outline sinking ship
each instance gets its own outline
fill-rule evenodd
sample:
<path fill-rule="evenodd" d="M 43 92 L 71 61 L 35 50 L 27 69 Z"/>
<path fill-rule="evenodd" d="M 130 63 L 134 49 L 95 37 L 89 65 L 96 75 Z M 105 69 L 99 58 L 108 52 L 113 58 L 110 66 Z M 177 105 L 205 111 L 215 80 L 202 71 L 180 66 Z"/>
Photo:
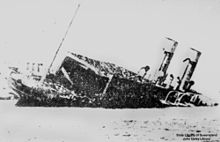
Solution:
<path fill-rule="evenodd" d="M 172 86 L 171 83 L 167 83 L 166 80 L 170 77 L 167 71 L 177 46 L 178 42 L 168 38 L 166 39 L 171 43 L 171 47 L 163 48 L 163 58 L 160 65 L 152 79 L 147 79 L 136 73 L 116 65 L 112 63 L 95 60 L 82 55 L 76 54 L 68 51 L 63 58 L 57 62 L 56 66 L 52 65 L 46 74 L 40 78 L 36 78 L 33 76 L 27 78 L 24 74 L 22 78 L 17 78 L 12 76 L 10 81 L 12 90 L 18 94 L 19 98 L 17 104 L 19 106 L 63 106 L 86 107 L 120 108 L 150 108 L 155 107 L 178 106 L 186 107 L 193 106 L 213 106 L 218 105 L 207 97 L 191 88 L 192 84 L 191 78 L 194 72 L 200 56 L 202 53 L 192 48 L 190 50 L 195 54 L 190 58 L 185 59 L 184 62 L 187 62 L 181 78 L 177 87 Z"/>
<path fill-rule="evenodd" d="M 188 107 L 199 106 L 212 106 L 219 105 L 209 98 L 191 88 L 194 83 L 191 79 L 202 52 L 200 52 L 192 48 L 190 49 L 194 56 L 185 59 L 184 62 L 186 66 L 181 77 L 178 78 L 178 86 L 172 86 L 173 77 L 167 71 L 176 49 L 178 45 L 178 42 L 170 38 L 166 38 L 170 46 L 163 49 L 163 57 L 160 65 L 151 79 L 147 79 L 139 74 L 109 62 L 104 62 L 92 59 L 88 57 L 67 51 L 62 58 L 57 59 L 57 55 L 64 40 L 63 39 L 47 72 L 42 76 L 28 76 L 24 74 L 12 74 L 10 78 L 10 88 L 17 94 L 18 98 L 17 106 L 45 106 L 49 107 L 53 106 L 90 107 L 115 108 L 152 108 L 156 107 L 158 108 L 172 106 Z M 169 83 L 167 81 L 168 79 L 171 78 Z"/>

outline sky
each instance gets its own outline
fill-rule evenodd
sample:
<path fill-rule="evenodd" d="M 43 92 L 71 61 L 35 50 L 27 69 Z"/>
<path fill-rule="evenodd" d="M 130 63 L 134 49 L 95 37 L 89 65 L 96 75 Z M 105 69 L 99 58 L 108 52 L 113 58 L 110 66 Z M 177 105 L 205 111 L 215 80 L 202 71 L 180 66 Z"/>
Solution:
<path fill-rule="evenodd" d="M 1 59 L 0 64 L 15 63 L 13 64 L 25 65 L 26 61 L 35 62 L 40 62 L 49 65 L 64 35 L 78 3 L 80 8 L 64 42 L 62 47 L 62 51 L 70 51 L 96 59 L 111 62 L 137 72 L 142 66 L 149 65 L 152 73 L 161 58 L 162 43 L 166 37 L 169 37 L 179 42 L 175 54 L 168 70 L 168 72 L 177 76 L 180 71 L 183 64 L 182 62 L 186 57 L 190 47 L 192 47 L 202 52 L 199 62 L 192 78 L 196 82 L 194 89 L 198 90 L 211 97 L 219 98 L 220 94 L 220 88 L 219 84 L 220 74 L 220 68 L 217 62 L 220 60 L 219 51 L 220 44 L 219 40 L 220 34 L 220 0 L 124 0 L 35 0 L 0 0 L 0 15 L 1 19 L 0 26 L 0 57 Z"/>

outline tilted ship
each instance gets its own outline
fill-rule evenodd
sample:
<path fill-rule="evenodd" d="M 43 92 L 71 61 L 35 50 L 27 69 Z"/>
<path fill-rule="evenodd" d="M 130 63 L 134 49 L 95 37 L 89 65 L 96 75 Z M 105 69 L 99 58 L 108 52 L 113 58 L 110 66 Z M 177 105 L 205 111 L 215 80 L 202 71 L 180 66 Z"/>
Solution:
<path fill-rule="evenodd" d="M 120 108 L 145 108 L 175 106 L 189 107 L 190 106 L 213 106 L 218 105 L 207 97 L 200 93 L 191 89 L 191 87 L 194 83 L 191 79 L 201 54 L 202 53 L 192 48 L 190 49 L 195 56 L 185 59 L 186 67 L 178 83 L 177 87 L 172 87 L 171 82 L 167 83 L 166 80 L 170 77 L 167 71 L 177 46 L 178 46 L 178 42 L 169 38 L 167 38 L 170 44 L 170 46 L 163 49 L 163 58 L 159 67 L 155 73 L 153 79 L 148 79 L 124 68 L 111 63 L 96 60 L 80 55 L 68 51 L 61 59 L 57 59 L 55 56 L 46 74 L 37 78 L 33 76 L 16 77 L 17 74 L 13 74 L 10 79 L 11 88 L 19 97 L 17 104 L 17 106 L 63 106 L 86 107 Z M 58 49 L 62 46 L 63 39 Z M 58 62 L 58 64 L 54 65 L 54 61 Z M 56 56 L 59 51 L 57 49 Z"/>
<path fill-rule="evenodd" d="M 11 77 L 11 88 L 19 95 L 19 99 L 17 103 L 18 106 L 64 106 L 87 107 L 121 108 L 148 108 L 155 107 L 178 106 L 211 106 L 218 105 L 207 97 L 191 89 L 190 86 L 191 78 L 199 59 L 201 52 L 194 49 L 190 49 L 195 53 L 195 58 L 188 58 L 184 61 L 188 62 L 181 78 L 181 81 L 177 88 L 173 88 L 173 86 L 165 83 L 165 79 L 169 77 L 167 71 L 175 50 L 179 42 L 170 39 L 166 39 L 174 43 L 170 48 L 164 49 L 164 57 L 161 64 L 156 72 L 155 78 L 151 80 L 144 78 L 138 74 L 111 63 L 98 61 L 87 57 L 70 52 L 67 53 L 57 66 L 50 68 L 50 71 L 45 76 L 38 79 L 32 77 L 24 79 Z"/>

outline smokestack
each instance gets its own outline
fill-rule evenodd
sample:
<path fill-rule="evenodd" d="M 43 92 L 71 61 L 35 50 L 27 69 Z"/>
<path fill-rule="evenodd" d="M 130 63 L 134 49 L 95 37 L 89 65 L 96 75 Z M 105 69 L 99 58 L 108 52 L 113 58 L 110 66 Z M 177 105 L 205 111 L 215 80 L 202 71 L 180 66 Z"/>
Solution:
<path fill-rule="evenodd" d="M 193 48 L 191 48 L 192 56 L 188 58 L 187 58 L 182 62 L 188 62 L 185 69 L 181 79 L 180 90 L 185 91 L 187 88 L 187 86 L 189 82 L 190 81 L 192 76 L 194 72 L 199 59 L 201 55 L 201 52 Z"/>
<path fill-rule="evenodd" d="M 172 39 L 167 37 L 168 46 L 165 46 L 163 49 L 164 56 L 161 64 L 160 65 L 158 70 L 157 73 L 158 74 L 156 78 L 156 83 L 158 83 L 159 85 L 163 85 L 162 84 L 166 78 L 167 74 L 167 70 L 170 64 L 171 60 L 172 59 L 177 46 L 178 46 L 178 42 Z"/>

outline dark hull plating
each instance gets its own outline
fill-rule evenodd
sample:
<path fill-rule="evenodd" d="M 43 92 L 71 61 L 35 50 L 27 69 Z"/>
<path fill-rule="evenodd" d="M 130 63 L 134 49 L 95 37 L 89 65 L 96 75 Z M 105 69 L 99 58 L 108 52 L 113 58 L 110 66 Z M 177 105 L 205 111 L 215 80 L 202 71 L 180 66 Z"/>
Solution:
<path fill-rule="evenodd" d="M 156 86 L 155 84 L 147 80 L 141 78 L 136 74 L 123 68 L 110 63 L 102 62 L 84 57 L 80 55 L 73 54 L 70 56 L 65 58 L 60 67 L 55 74 L 51 74 L 47 75 L 44 81 L 41 85 L 31 86 L 27 85 L 21 80 L 12 78 L 12 88 L 20 97 L 17 103 L 17 106 L 57 106 L 92 107 L 115 108 L 147 108 L 173 106 L 205 106 L 208 105 L 197 98 L 193 100 L 192 98 L 195 94 L 186 95 L 185 93 L 181 94 L 179 92 L 173 93 L 169 96 L 167 96 L 171 90 Z M 181 96 L 181 99 L 177 98 Z"/>

